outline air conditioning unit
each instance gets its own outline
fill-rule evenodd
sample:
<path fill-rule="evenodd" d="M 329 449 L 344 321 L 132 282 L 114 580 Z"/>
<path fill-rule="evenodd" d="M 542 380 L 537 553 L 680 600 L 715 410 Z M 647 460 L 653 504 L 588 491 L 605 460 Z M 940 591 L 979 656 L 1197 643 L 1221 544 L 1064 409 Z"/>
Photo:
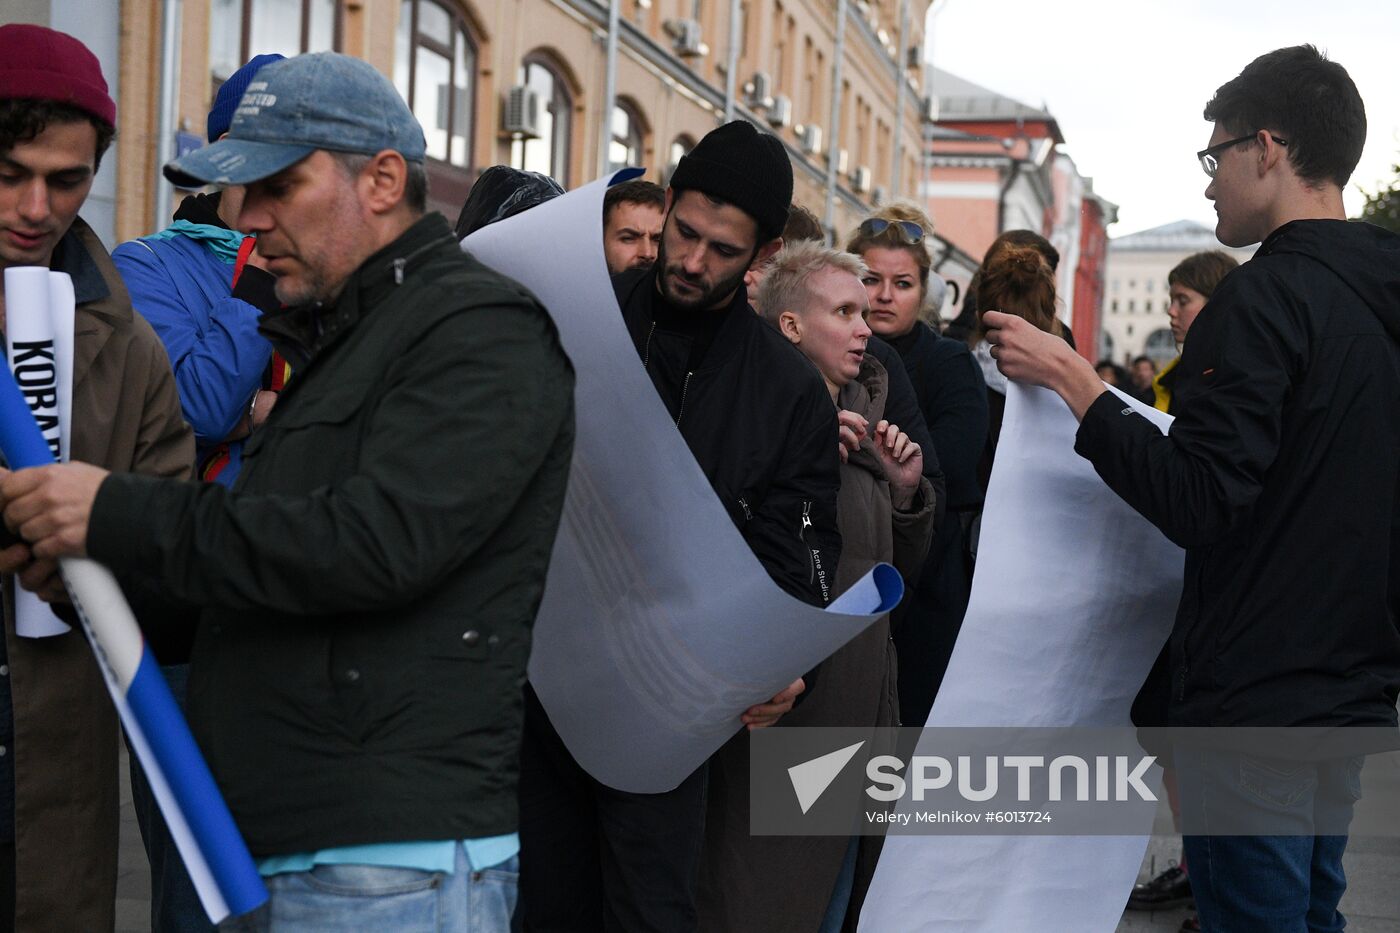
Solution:
<path fill-rule="evenodd" d="M 701 26 L 698 20 L 691 19 L 668 20 L 665 25 L 666 31 L 672 36 L 672 48 L 679 57 L 696 57 L 704 55 L 707 50 L 701 38 Z"/>
<path fill-rule="evenodd" d="M 503 131 L 517 138 L 532 139 L 539 137 L 542 108 L 540 96 L 535 90 L 525 85 L 518 85 L 510 88 L 507 94 L 506 104 L 503 116 Z"/>
<path fill-rule="evenodd" d="M 744 88 L 748 105 L 752 108 L 758 110 L 769 108 L 772 104 L 772 81 L 770 75 L 764 72 L 756 72 Z"/>
<path fill-rule="evenodd" d="M 872 202 L 876 205 L 884 204 L 888 199 L 888 191 L 883 187 L 875 187 L 872 196 Z"/>
<path fill-rule="evenodd" d="M 807 124 L 798 127 L 797 131 L 803 152 L 809 155 L 819 155 L 823 150 L 823 131 L 819 125 Z"/>
<path fill-rule="evenodd" d="M 840 149 L 837 154 L 836 161 L 838 174 L 845 175 L 848 173 L 850 164 L 849 153 L 846 149 Z"/>
<path fill-rule="evenodd" d="M 925 122 L 936 122 L 939 118 L 939 103 L 936 95 L 929 95 L 922 101 L 922 117 Z"/>
<path fill-rule="evenodd" d="M 870 191 L 873 179 L 873 173 L 870 167 L 866 166 L 859 166 L 854 172 L 851 177 L 854 190 L 859 193 L 865 193 Z"/>
<path fill-rule="evenodd" d="M 785 127 L 791 125 L 793 113 L 793 101 L 785 95 L 777 95 L 772 98 L 772 102 L 768 109 L 768 122 L 775 127 Z"/>

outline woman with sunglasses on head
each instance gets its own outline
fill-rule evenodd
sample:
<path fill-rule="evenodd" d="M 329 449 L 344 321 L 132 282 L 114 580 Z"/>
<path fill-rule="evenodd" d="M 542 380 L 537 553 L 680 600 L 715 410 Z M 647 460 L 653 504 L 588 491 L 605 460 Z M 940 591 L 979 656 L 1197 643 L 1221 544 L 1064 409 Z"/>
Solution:
<path fill-rule="evenodd" d="M 893 615 L 894 637 L 897 650 L 901 723 L 920 726 L 926 721 L 962 621 L 970 589 L 970 576 L 964 553 L 964 522 L 980 505 L 983 496 L 975 471 L 986 440 L 988 417 L 985 383 L 965 343 L 945 338 L 921 318 L 928 305 L 932 263 L 926 238 L 933 224 L 919 208 L 905 201 L 888 204 L 862 223 L 847 241 L 846 250 L 863 258 L 868 270 L 863 280 L 870 302 L 870 330 L 896 348 L 913 385 L 946 480 L 948 518 L 939 523 L 921 576 L 903 606 Z"/>

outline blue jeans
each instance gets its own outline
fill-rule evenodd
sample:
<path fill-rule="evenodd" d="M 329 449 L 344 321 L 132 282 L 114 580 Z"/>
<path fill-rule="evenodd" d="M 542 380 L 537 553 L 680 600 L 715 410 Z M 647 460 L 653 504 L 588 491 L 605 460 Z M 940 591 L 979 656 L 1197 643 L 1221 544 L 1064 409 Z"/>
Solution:
<path fill-rule="evenodd" d="M 381 930 L 399 933 L 508 933 L 516 901 L 518 877 L 518 856 L 490 868 L 472 871 L 459 844 L 456 851 L 455 869 L 451 874 L 404 868 L 357 865 L 318 865 L 307 871 L 278 874 L 265 879 L 270 895 L 269 904 L 232 929 L 272 933 L 341 933 L 348 930 Z"/>
<path fill-rule="evenodd" d="M 1238 753 L 1212 753 L 1178 747 L 1175 751 L 1183 821 L 1190 832 L 1182 841 L 1202 929 L 1217 933 L 1337 933 L 1346 923 L 1337 907 L 1347 886 L 1341 861 L 1348 839 L 1343 833 L 1360 790 L 1361 758 L 1311 762 L 1264 759 Z M 1224 824 L 1237 831 L 1246 819 L 1262 818 L 1297 835 L 1214 835 L 1197 831 Z M 1309 829 L 1321 822 L 1332 835 L 1312 835 Z"/>

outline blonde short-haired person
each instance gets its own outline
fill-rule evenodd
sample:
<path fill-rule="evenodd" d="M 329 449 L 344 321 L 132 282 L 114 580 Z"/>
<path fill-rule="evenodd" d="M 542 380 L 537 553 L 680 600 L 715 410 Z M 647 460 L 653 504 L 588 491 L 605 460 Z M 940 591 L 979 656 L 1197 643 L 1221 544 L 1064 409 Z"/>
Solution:
<path fill-rule="evenodd" d="M 907 577 L 918 573 L 934 532 L 934 492 L 922 471 L 922 450 L 903 430 L 884 419 L 888 380 L 884 366 L 864 351 L 871 332 L 865 320 L 870 305 L 861 278 L 866 269 L 858 257 L 811 242 L 797 242 L 778 253 L 767 269 L 758 300 L 762 316 L 807 357 L 822 375 L 838 412 L 842 463 L 836 521 L 844 542 L 834 592 L 839 594 L 880 561 L 891 562 Z M 699 899 L 701 928 L 802 933 L 839 928 L 848 911 L 857 916 L 882 839 L 878 837 L 751 837 L 747 796 L 749 774 L 747 737 L 742 733 L 711 760 L 709 801 Z M 819 687 L 778 726 L 897 726 L 896 660 L 885 617 L 823 662 L 818 671 Z"/>

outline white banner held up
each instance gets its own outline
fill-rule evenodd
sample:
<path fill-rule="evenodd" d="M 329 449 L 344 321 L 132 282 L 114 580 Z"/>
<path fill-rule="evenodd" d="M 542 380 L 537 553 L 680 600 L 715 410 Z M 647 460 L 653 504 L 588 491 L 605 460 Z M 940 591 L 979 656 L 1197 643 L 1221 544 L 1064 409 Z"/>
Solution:
<path fill-rule="evenodd" d="M 606 268 L 602 244 L 602 204 L 609 183 L 636 176 L 634 170 L 603 179 L 476 232 L 462 243 L 467 253 L 530 288 L 550 312 L 576 370 L 576 442 L 565 509 L 534 634 L 529 677 L 560 736 L 579 763 L 602 783 L 630 792 L 657 793 L 676 787 L 740 728 L 739 713 L 775 694 L 868 626 L 903 589 L 895 570 L 883 565 L 823 612 L 786 594 L 772 582 L 732 523 L 661 402 L 626 330 Z"/>
<path fill-rule="evenodd" d="M 1073 448 L 1078 424 L 1061 399 L 1050 391 L 1011 383 L 984 515 L 970 606 L 927 726 L 1128 726 L 1130 706 L 1170 631 L 1182 585 L 1184 553 L 1115 495 Z M 860 918 L 861 930 L 984 933 L 1039 929 L 1108 933 L 1116 928 L 1143 856 L 1150 826 L 1139 836 L 892 836 L 887 839 Z M 1119 393 L 1123 400 L 1167 431 L 1171 418 Z"/>
<path fill-rule="evenodd" d="M 5 270 L 5 327 L 9 365 L 16 381 L 55 458 L 66 457 L 67 443 L 64 433 L 71 402 L 73 294 L 71 281 L 66 274 L 51 272 L 47 267 L 14 267 Z M 48 605 L 31 592 L 15 585 L 14 600 L 17 635 L 31 638 L 48 637 L 70 632 L 70 626 L 57 617 Z M 57 330 L 53 308 L 55 299 L 68 302 L 66 313 L 59 315 L 67 320 L 66 353 L 66 377 L 57 352 Z"/>

